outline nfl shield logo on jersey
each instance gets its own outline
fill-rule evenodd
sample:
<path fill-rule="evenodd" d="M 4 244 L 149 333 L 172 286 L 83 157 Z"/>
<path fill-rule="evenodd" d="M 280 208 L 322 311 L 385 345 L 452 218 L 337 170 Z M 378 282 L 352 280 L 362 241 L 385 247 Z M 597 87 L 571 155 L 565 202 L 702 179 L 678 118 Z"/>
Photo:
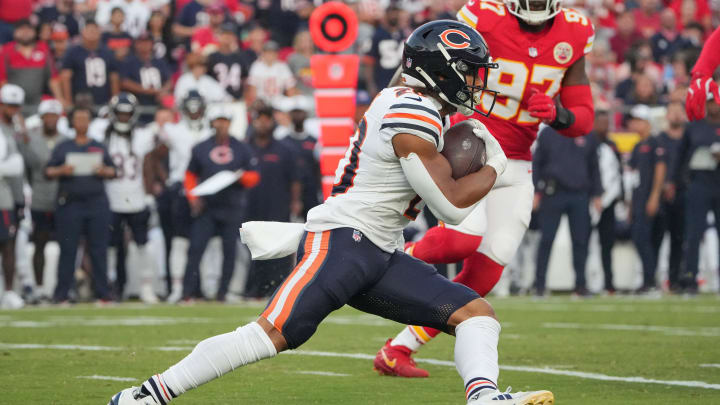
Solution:
<path fill-rule="evenodd" d="M 361 241 L 362 237 L 361 231 L 355 230 L 354 229 L 352 237 L 355 242 L 358 243 Z"/>
<path fill-rule="evenodd" d="M 538 52 L 537 48 L 533 47 L 530 47 L 528 50 L 529 56 L 534 58 L 538 56 Z"/>

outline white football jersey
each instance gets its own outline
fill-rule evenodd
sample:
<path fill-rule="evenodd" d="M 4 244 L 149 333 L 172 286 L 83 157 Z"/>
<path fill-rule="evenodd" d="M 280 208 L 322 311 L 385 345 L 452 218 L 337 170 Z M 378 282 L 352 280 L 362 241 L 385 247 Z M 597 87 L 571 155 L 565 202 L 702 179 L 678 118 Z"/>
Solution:
<path fill-rule="evenodd" d="M 424 204 L 408 182 L 392 144 L 393 137 L 400 133 L 415 135 L 435 145 L 438 150 L 442 149 L 443 120 L 435 101 L 427 96 L 419 94 L 406 87 L 386 88 L 376 97 L 362 119 L 347 151 L 337 168 L 332 195 L 322 204 L 310 210 L 307 217 L 306 230 L 316 232 L 343 227 L 356 228 L 381 249 L 390 252 L 403 248 L 404 242 L 401 230 L 418 215 Z"/>
<path fill-rule="evenodd" d="M 106 145 L 110 156 L 116 168 L 116 177 L 105 182 L 111 211 L 118 213 L 134 213 L 143 211 L 147 206 L 147 201 L 143 178 L 143 164 L 145 156 L 154 148 L 154 138 L 152 132 L 137 128 L 132 131 L 131 137 L 120 135 L 112 130 L 107 138 L 104 134 L 102 139 L 97 139 Z"/>
<path fill-rule="evenodd" d="M 183 119 L 176 123 L 172 123 L 166 124 L 161 132 L 161 140 L 167 144 L 169 149 L 169 171 L 168 185 L 184 181 L 187 168 L 191 158 L 192 148 L 198 143 L 208 138 L 212 132 L 203 119 L 201 125 L 196 127 L 192 125 L 187 120 Z"/>

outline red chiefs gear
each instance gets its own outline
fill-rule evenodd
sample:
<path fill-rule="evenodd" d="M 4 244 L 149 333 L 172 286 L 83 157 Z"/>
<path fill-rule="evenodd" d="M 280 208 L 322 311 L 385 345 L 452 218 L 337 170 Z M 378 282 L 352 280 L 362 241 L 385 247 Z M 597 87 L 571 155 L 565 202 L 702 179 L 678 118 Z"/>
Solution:
<path fill-rule="evenodd" d="M 693 121 L 704 118 L 708 95 L 712 95 L 717 103 L 720 103 L 720 92 L 717 84 L 712 79 L 712 75 L 715 70 L 720 64 L 720 28 L 718 28 L 710 37 L 704 46 L 701 54 L 692 71 L 692 79 L 688 91 L 686 101 L 686 112 L 689 120 Z"/>
<path fill-rule="evenodd" d="M 523 30 L 517 18 L 511 14 L 501 2 L 486 0 L 470 1 L 458 13 L 458 19 L 475 27 L 483 36 L 488 44 L 493 59 L 501 68 L 491 70 L 487 86 L 501 93 L 489 117 L 484 117 L 478 114 L 474 116 L 486 125 L 499 141 L 509 159 L 531 160 L 530 148 L 536 137 L 541 120 L 531 114 L 529 102 L 535 92 L 540 92 L 553 100 L 561 92 L 562 82 L 567 69 L 593 49 L 594 29 L 589 19 L 577 11 L 564 8 L 542 32 L 534 33 Z M 578 115 L 574 109 L 573 99 L 564 100 L 561 94 L 562 106 L 576 114 L 575 121 L 571 127 L 565 130 L 572 134 L 593 126 L 592 112 L 588 118 L 583 106 Z M 490 95 L 483 97 L 481 108 L 489 109 Z M 586 101 L 582 99 L 582 106 L 588 105 Z"/>
<path fill-rule="evenodd" d="M 557 109 L 554 100 L 544 93 L 543 93 L 536 89 L 531 89 L 532 94 L 528 101 L 528 108 L 530 115 L 541 120 L 543 123 L 549 124 L 556 120 L 557 114 Z"/>

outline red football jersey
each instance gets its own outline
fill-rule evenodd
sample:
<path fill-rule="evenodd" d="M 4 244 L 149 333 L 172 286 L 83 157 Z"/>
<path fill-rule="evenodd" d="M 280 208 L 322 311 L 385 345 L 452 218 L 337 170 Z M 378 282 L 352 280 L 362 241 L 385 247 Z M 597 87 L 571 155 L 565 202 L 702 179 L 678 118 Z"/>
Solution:
<path fill-rule="evenodd" d="M 527 102 L 536 89 L 554 98 L 559 92 L 566 70 L 579 59 L 591 51 L 594 39 L 594 28 L 590 20 L 576 10 L 563 9 L 553 20 L 551 25 L 540 33 L 530 33 L 521 28 L 517 18 L 511 14 L 502 2 L 487 0 L 470 0 L 458 13 L 457 18 L 476 28 L 485 38 L 494 61 L 499 64 L 499 69 L 490 69 L 487 87 L 500 93 L 489 118 L 475 113 L 475 117 L 485 124 L 498 140 L 509 159 L 531 160 L 530 147 L 535 139 L 540 121 L 536 118 L 531 117 L 527 109 Z M 490 108 L 493 96 L 485 94 L 479 109 L 486 111 Z"/>

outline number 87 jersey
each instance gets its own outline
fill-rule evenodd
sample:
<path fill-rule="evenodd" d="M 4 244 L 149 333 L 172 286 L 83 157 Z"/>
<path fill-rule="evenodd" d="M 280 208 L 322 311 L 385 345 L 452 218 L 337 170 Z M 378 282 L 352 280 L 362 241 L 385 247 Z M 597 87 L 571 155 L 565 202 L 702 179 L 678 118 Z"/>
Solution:
<path fill-rule="evenodd" d="M 466 22 L 483 35 L 489 47 L 493 60 L 499 64 L 499 69 L 492 69 L 488 78 L 488 88 L 499 92 L 496 103 L 489 117 L 484 117 L 478 114 L 474 117 L 483 122 L 495 136 L 509 159 L 531 160 L 530 147 L 535 139 L 540 121 L 529 114 L 528 99 L 537 91 L 543 92 L 552 98 L 558 94 L 567 70 L 592 50 L 594 38 L 594 28 L 589 20 L 578 11 L 564 8 L 550 20 L 542 31 L 533 33 L 523 29 L 517 17 L 511 14 L 506 5 L 501 2 L 486 0 L 470 0 L 457 14 L 458 20 Z M 482 99 L 481 107 L 485 112 L 492 106 L 493 97 L 486 93 Z"/>

